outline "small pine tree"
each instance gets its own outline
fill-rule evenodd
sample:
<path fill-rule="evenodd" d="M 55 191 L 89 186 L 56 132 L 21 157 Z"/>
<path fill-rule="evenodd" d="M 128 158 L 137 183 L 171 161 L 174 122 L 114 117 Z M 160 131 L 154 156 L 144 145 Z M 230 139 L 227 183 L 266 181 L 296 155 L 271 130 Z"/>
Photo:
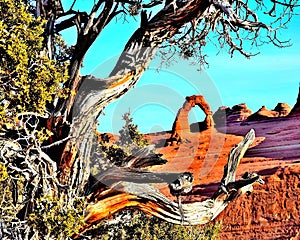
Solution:
<path fill-rule="evenodd" d="M 122 117 L 122 118 L 125 122 L 125 124 L 121 130 L 119 131 L 120 137 L 119 144 L 124 147 L 133 146 L 131 145 L 138 147 L 144 147 L 148 145 L 149 143 L 149 141 L 148 140 L 144 138 L 143 133 L 142 135 L 138 129 L 138 125 L 134 124 L 131 115 L 130 111 L 127 111 Z"/>
<path fill-rule="evenodd" d="M 98 152 L 101 152 L 103 155 L 99 157 L 104 157 L 117 166 L 123 166 L 124 160 L 130 156 L 134 155 L 138 151 L 142 148 L 146 147 L 149 143 L 148 139 L 145 138 L 143 134 L 142 135 L 138 129 L 138 125 L 134 124 L 129 110 L 122 117 L 125 122 L 124 126 L 122 128 L 119 132 L 120 136 L 119 141 L 114 143 L 111 141 L 109 136 L 105 134 L 101 135 L 100 144 L 100 148 L 98 148 Z M 92 163 L 94 167 L 98 165 L 96 163 Z M 94 174 L 99 171 L 93 171 Z"/>

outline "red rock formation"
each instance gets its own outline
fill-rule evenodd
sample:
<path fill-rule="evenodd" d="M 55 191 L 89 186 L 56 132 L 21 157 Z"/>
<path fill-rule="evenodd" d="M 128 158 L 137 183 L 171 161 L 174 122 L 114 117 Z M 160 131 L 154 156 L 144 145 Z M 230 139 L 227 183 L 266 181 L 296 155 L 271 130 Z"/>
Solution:
<path fill-rule="evenodd" d="M 182 141 L 182 131 L 185 131 L 190 132 L 190 126 L 188 120 L 188 114 L 192 107 L 198 106 L 202 109 L 206 116 L 205 120 L 204 121 L 200 126 L 201 129 L 204 130 L 209 128 L 213 126 L 213 123 L 212 112 L 209 105 L 206 101 L 202 95 L 192 95 L 194 96 L 190 96 L 186 97 L 186 100 L 183 105 L 179 110 L 177 114 L 176 118 L 173 124 L 171 137 L 168 141 L 171 145 L 179 143 Z"/>
<path fill-rule="evenodd" d="M 237 179 L 240 179 L 242 174 L 247 171 L 255 172 L 261 175 L 266 184 L 262 185 L 255 184 L 253 194 L 242 196 L 227 207 L 215 220 L 224 222 L 220 238 L 222 239 L 300 239 L 300 139 L 299 135 L 300 123 L 300 88 L 297 102 L 288 117 L 270 117 L 286 113 L 282 110 L 289 108 L 284 104 L 278 104 L 275 109 L 277 113 L 265 109 L 261 109 L 262 114 L 271 112 L 267 121 L 257 121 L 246 124 L 232 124 L 222 127 L 210 129 L 196 133 L 190 133 L 188 141 L 179 146 L 158 147 L 158 151 L 169 161 L 164 165 L 151 167 L 151 170 L 159 172 L 181 172 L 188 171 L 193 173 L 195 178 L 192 193 L 183 197 L 183 201 L 193 202 L 205 199 L 211 196 L 218 186 L 218 182 L 222 176 L 230 149 L 239 142 L 242 138 L 251 128 L 255 129 L 257 138 L 240 163 L 237 173 Z M 179 111 L 173 126 L 173 135 L 178 129 L 182 135 L 189 130 L 188 119 L 188 112 L 201 98 L 194 96 L 188 98 Z M 165 134 L 152 134 L 150 138 L 152 144 L 158 144 L 166 139 Z M 162 185 L 160 190 L 170 198 L 172 197 L 167 186 Z M 210 111 L 208 104 L 205 111 Z M 169 137 L 171 133 L 164 133 Z M 182 118 L 183 124 L 179 125 Z M 208 173 L 203 176 L 203 172 Z"/>
<path fill-rule="evenodd" d="M 269 110 L 264 106 L 263 106 L 256 112 L 249 116 L 245 119 L 242 119 L 248 122 L 250 121 L 254 121 L 267 120 L 273 118 L 279 117 L 283 117 L 287 116 L 290 112 L 291 111 L 291 107 L 288 104 L 284 103 L 278 103 L 274 109 L 275 110 Z M 230 120 L 229 121 L 230 123 Z"/>
<path fill-rule="evenodd" d="M 217 126 L 222 126 L 226 124 L 227 123 L 232 123 L 246 120 L 248 117 L 248 116 L 252 114 L 252 112 L 247 106 L 245 103 L 241 103 L 232 107 L 232 108 L 224 106 L 221 107 L 214 113 L 213 118 Z"/>
<path fill-rule="evenodd" d="M 298 97 L 296 103 L 290 113 L 289 116 L 300 116 L 300 81 L 299 83 L 299 88 Z"/>
<path fill-rule="evenodd" d="M 223 219 L 223 230 L 221 234 L 221 239 L 299 239 L 300 235 L 300 214 L 299 210 L 300 194 L 300 165 L 296 166 L 286 167 L 278 169 L 273 175 L 265 179 L 266 185 L 256 185 L 255 190 L 250 196 L 243 196 L 236 201 L 230 204 L 224 212 L 220 215 L 218 219 Z"/>
<path fill-rule="evenodd" d="M 171 146 L 158 149 L 168 160 L 168 164 L 152 168 L 160 172 L 166 171 L 176 172 L 191 171 L 195 177 L 192 194 L 187 196 L 182 200 L 191 202 L 203 200 L 211 196 L 218 186 L 218 182 L 222 176 L 230 149 L 237 144 L 249 129 L 254 128 L 257 137 L 252 147 L 247 151 L 238 168 L 237 179 L 240 179 L 242 174 L 247 171 L 255 172 L 261 175 L 266 184 L 262 185 L 255 184 L 253 194 L 245 195 L 230 204 L 216 220 L 223 223 L 222 239 L 300 239 L 300 142 L 299 134 L 300 124 L 300 116 L 295 117 L 272 118 L 268 121 L 251 122 L 247 125 L 234 124 L 221 128 L 214 128 L 191 135 L 189 141 L 182 144 L 179 148 Z M 217 142 L 212 147 L 211 140 L 213 135 L 218 135 L 219 143 L 221 150 L 217 150 Z M 201 178 L 201 171 L 209 173 Z M 212 169 L 205 163 L 213 163 Z M 164 193 L 168 194 L 169 190 L 165 188 Z M 160 140 L 158 135 L 156 141 Z M 224 138 L 226 142 L 220 141 Z"/>
<path fill-rule="evenodd" d="M 273 111 L 275 111 L 279 113 L 279 115 L 277 116 L 282 117 L 287 116 L 290 112 L 291 111 L 291 107 L 288 104 L 284 103 L 278 103 L 276 107 L 275 107 Z"/>
<path fill-rule="evenodd" d="M 214 124 L 215 122 L 216 126 L 221 126 L 226 125 L 227 120 L 227 116 L 230 114 L 231 108 L 227 106 L 223 106 L 219 107 L 217 111 L 213 114 Z"/>
<path fill-rule="evenodd" d="M 262 185 L 256 184 L 252 194 L 243 196 L 230 204 L 215 220 L 223 222 L 223 228 L 220 239 L 300 239 L 300 139 L 299 135 L 300 123 L 300 90 L 297 102 L 288 117 L 269 117 L 267 121 L 256 121 L 245 124 L 230 124 L 226 126 L 211 129 L 197 133 L 190 134 L 190 139 L 179 147 L 168 146 L 158 149 L 169 162 L 165 165 L 154 167 L 152 169 L 161 172 L 178 172 L 189 171 L 193 173 L 195 177 L 192 194 L 184 197 L 183 201 L 193 202 L 205 199 L 210 196 L 218 187 L 217 183 L 222 175 L 229 151 L 251 128 L 255 129 L 256 139 L 252 147 L 247 151 L 238 168 L 237 179 L 246 171 L 256 172 L 262 176 L 266 184 Z M 158 142 L 165 136 L 157 135 L 152 140 Z M 161 191 L 168 195 L 170 189 L 162 187 Z M 214 141 L 212 146 L 212 136 L 218 136 Z M 204 168 L 207 175 L 200 174 Z M 277 112 L 279 116 L 281 111 L 276 107 Z M 287 107 L 279 104 L 281 109 Z M 220 148 L 216 147 L 219 143 Z"/>
<path fill-rule="evenodd" d="M 262 106 L 258 111 L 251 115 L 247 118 L 247 121 L 253 121 L 266 120 L 270 118 L 277 117 L 279 116 L 279 112 L 273 110 L 269 110 L 264 106 Z"/>
<path fill-rule="evenodd" d="M 288 115 L 291 111 L 291 107 L 288 104 L 284 103 L 278 103 L 274 110 L 269 110 L 264 106 L 261 107 L 258 111 L 253 114 L 251 110 L 249 109 L 245 103 L 244 103 L 233 106 L 232 108 L 224 106 L 220 107 L 213 115 L 213 117 L 214 121 L 217 127 L 227 125 L 233 123 L 247 121 L 254 121 L 265 120 L 276 117 L 284 117 Z M 299 111 L 300 113 L 300 109 L 299 107 Z M 300 97 L 299 100 L 300 102 Z"/>

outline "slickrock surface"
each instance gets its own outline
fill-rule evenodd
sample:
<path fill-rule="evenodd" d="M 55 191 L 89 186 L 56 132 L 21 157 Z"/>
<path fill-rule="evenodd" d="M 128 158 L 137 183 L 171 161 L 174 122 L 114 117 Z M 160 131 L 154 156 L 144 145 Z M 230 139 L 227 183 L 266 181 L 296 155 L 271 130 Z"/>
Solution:
<path fill-rule="evenodd" d="M 171 133 L 157 133 L 148 135 L 152 143 L 156 144 L 159 152 L 163 153 L 165 158 L 170 161 L 165 165 L 152 167 L 152 171 L 178 172 L 189 171 L 193 173 L 195 178 L 192 194 L 183 198 L 187 202 L 199 201 L 211 196 L 216 189 L 223 174 L 223 168 L 227 161 L 228 154 L 233 146 L 238 143 L 249 130 L 253 128 L 256 133 L 256 139 L 239 165 L 237 173 L 238 180 L 245 171 L 252 171 L 260 174 L 265 181 L 265 185 L 255 184 L 253 193 L 248 196 L 244 195 L 236 201 L 232 202 L 215 220 L 223 222 L 223 231 L 221 235 L 221 239 L 300 239 L 300 111 L 300 96 L 291 113 L 284 117 L 269 117 L 265 119 L 242 122 L 237 122 L 220 127 L 211 128 L 201 132 L 190 133 L 186 131 L 182 132 L 184 140 L 181 145 L 163 147 Z M 171 198 L 166 185 L 160 185 L 160 190 Z M 261 109 L 261 113 L 270 110 Z M 281 104 L 280 108 L 287 108 Z"/>

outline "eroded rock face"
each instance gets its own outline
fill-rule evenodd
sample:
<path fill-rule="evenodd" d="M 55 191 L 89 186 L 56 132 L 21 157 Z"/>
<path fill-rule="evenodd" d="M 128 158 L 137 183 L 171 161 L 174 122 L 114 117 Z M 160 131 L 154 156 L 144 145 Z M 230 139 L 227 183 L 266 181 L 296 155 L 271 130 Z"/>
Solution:
<path fill-rule="evenodd" d="M 252 114 L 252 111 L 247 107 L 248 106 L 244 103 L 233 106 L 232 108 L 224 106 L 220 107 L 213 115 L 213 117 L 214 121 L 217 126 L 223 126 L 227 124 L 239 122 L 245 122 L 254 121 L 267 120 L 271 118 L 279 117 L 283 117 L 287 116 L 291 112 L 291 108 L 288 104 L 284 103 L 278 103 L 274 109 L 275 110 L 270 110 L 265 107 L 267 106 L 262 106 L 258 111 Z M 299 105 L 299 114 L 300 112 L 300 103 Z M 300 97 L 299 100 L 300 102 Z"/>
<path fill-rule="evenodd" d="M 290 167 L 280 168 L 275 174 L 265 178 L 266 185 L 256 185 L 255 190 L 250 196 L 243 196 L 230 204 L 220 216 L 219 219 L 222 219 L 224 226 L 223 225 L 224 230 L 221 234 L 221 239 L 300 239 L 300 233 L 300 220 L 299 204 L 300 200 L 300 166 L 294 166 Z"/>
<path fill-rule="evenodd" d="M 289 115 L 285 117 L 280 115 L 285 114 L 284 109 L 288 110 L 288 106 L 284 104 L 278 104 L 269 116 L 268 121 L 249 122 L 245 124 L 230 124 L 225 128 L 215 128 L 210 131 L 199 132 L 199 136 L 194 136 L 197 140 L 186 143 L 184 148 L 165 147 L 161 149 L 169 161 L 160 171 L 175 171 L 182 172 L 187 170 L 185 162 L 193 161 L 189 165 L 188 171 L 192 172 L 195 177 L 192 194 L 187 196 L 185 201 L 200 201 L 211 196 L 217 188 L 217 183 L 223 174 L 224 166 L 227 162 L 227 157 L 231 148 L 240 141 L 240 136 L 244 136 L 251 128 L 255 129 L 257 138 L 251 148 L 247 151 L 238 168 L 239 175 L 236 179 L 240 179 L 242 172 L 252 171 L 264 177 L 265 185 L 255 184 L 253 192 L 249 195 L 244 195 L 232 203 L 217 217 L 216 221 L 222 221 L 223 225 L 220 239 L 300 239 L 300 140 L 299 136 L 300 122 L 300 90 L 297 101 Z M 221 152 L 211 146 L 211 131 L 216 131 L 221 148 Z M 212 163 L 217 160 L 211 170 L 205 170 L 208 174 L 202 179 L 202 170 L 210 167 L 208 163 Z M 262 108 L 260 113 L 270 113 L 266 108 Z M 232 108 L 224 107 L 220 109 L 225 112 Z M 196 149 L 196 152 L 191 152 L 191 149 Z M 225 138 L 225 142 L 220 141 Z"/>
<path fill-rule="evenodd" d="M 276 117 L 283 117 L 287 116 L 290 112 L 291 111 L 291 107 L 288 104 L 284 103 L 278 103 L 274 109 L 275 110 L 269 110 L 264 106 L 261 107 L 258 111 L 251 115 L 247 118 L 247 121 L 254 121 L 265 120 Z"/>
<path fill-rule="evenodd" d="M 279 112 L 273 110 L 269 110 L 265 107 L 267 106 L 262 106 L 259 110 L 251 115 L 247 118 L 247 121 L 253 121 L 266 120 L 270 118 L 277 117 L 279 117 Z"/>
<path fill-rule="evenodd" d="M 279 113 L 279 115 L 277 116 L 282 117 L 287 116 L 290 112 L 292 108 L 286 103 L 278 103 L 276 107 L 275 107 L 273 111 L 275 111 Z"/>
<path fill-rule="evenodd" d="M 221 107 L 214 113 L 213 118 L 217 126 L 222 126 L 229 123 L 237 122 L 246 120 L 252 113 L 252 112 L 247 106 L 245 103 L 240 103 L 242 104 L 234 105 L 232 108 L 224 106 Z"/>
<path fill-rule="evenodd" d="M 299 84 L 299 90 L 297 99 L 296 103 L 290 113 L 289 116 L 300 116 L 300 82 Z"/>
<path fill-rule="evenodd" d="M 212 116 L 212 112 L 209 105 L 205 99 L 202 95 L 194 95 L 192 96 L 187 96 L 185 101 L 183 105 L 179 110 L 178 112 L 175 120 L 172 127 L 172 133 L 170 138 L 167 142 L 167 146 L 169 144 L 173 145 L 181 142 L 182 140 L 182 133 L 183 131 L 188 132 L 190 132 L 190 125 L 188 121 L 188 115 L 191 109 L 192 108 L 196 106 L 200 107 L 205 114 L 206 116 L 205 120 L 200 124 L 200 128 L 203 130 L 207 129 L 213 126 L 214 125 Z"/>

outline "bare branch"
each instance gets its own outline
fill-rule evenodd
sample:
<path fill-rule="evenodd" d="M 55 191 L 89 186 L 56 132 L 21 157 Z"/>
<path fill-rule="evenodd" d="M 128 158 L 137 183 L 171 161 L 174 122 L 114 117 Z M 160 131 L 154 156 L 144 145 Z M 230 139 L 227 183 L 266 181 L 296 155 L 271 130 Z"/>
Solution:
<path fill-rule="evenodd" d="M 182 203 L 182 214 L 177 204 L 169 199 L 161 193 L 154 187 L 148 184 L 142 183 L 136 183 L 132 181 L 119 181 L 112 185 L 112 189 L 96 191 L 91 198 L 92 202 L 90 203 L 88 212 L 85 221 L 90 225 L 95 223 L 115 212 L 129 206 L 138 208 L 145 212 L 170 222 L 178 224 L 189 225 L 193 225 L 204 224 L 214 219 L 219 213 L 223 211 L 228 204 L 242 194 L 246 192 L 254 190 L 252 186 L 255 182 L 264 183 L 256 173 L 245 173 L 241 180 L 235 181 L 235 176 L 238 165 L 248 147 L 253 141 L 255 137 L 253 129 L 246 136 L 242 142 L 231 150 L 228 158 L 228 162 L 224 169 L 224 175 L 219 188 L 211 198 L 202 202 L 186 203 Z"/>
<path fill-rule="evenodd" d="M 42 146 L 41 149 L 48 149 L 61 144 L 70 139 L 69 135 L 68 137 L 65 138 L 58 141 L 54 142 L 53 143 L 46 146 Z"/>

